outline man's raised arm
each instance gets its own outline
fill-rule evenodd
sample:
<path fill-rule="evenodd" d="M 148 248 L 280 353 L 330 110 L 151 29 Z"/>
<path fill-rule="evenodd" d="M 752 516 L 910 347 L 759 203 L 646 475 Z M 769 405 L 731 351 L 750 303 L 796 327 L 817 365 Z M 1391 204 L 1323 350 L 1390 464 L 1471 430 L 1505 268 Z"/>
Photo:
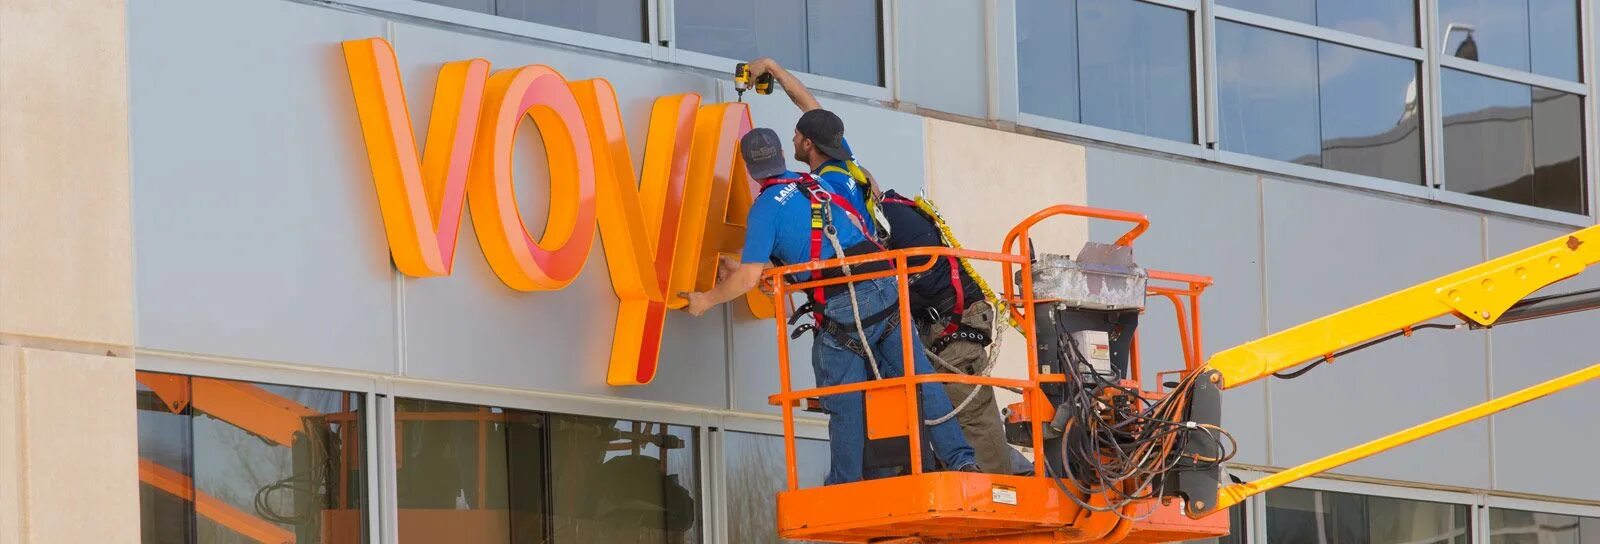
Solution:
<path fill-rule="evenodd" d="M 821 108 L 820 104 L 805 85 L 796 77 L 771 58 L 761 58 L 748 62 L 751 78 L 759 77 L 763 74 L 771 74 L 776 82 L 781 86 L 802 113 Z"/>

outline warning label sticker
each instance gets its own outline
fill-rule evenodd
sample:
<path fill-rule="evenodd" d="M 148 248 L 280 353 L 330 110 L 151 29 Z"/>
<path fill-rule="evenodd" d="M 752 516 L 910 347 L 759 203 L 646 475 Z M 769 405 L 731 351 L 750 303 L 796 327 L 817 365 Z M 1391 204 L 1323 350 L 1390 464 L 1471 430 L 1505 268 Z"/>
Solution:
<path fill-rule="evenodd" d="M 992 501 L 998 504 L 1017 505 L 1017 493 L 1016 489 L 1011 487 L 998 485 L 992 485 Z"/>

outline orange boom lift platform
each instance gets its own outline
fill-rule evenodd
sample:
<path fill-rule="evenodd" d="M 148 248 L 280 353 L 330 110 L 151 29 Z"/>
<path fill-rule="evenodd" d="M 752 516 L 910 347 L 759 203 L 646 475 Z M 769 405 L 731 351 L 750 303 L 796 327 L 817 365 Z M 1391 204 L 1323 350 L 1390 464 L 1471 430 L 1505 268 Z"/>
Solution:
<path fill-rule="evenodd" d="M 1213 281 L 1209 277 L 1086 262 L 1071 265 L 1101 290 L 1138 286 L 1135 296 L 1169 300 L 1175 308 L 1183 368 L 1157 375 L 1176 379 L 1152 390 L 1142 389 L 1137 334 L 1129 341 L 1126 366 L 1089 380 L 1082 360 L 1064 356 L 1073 347 L 1061 325 L 1078 314 L 1141 313 L 1144 307 L 1086 304 L 1057 295 L 1060 285 L 1035 285 L 1044 260 L 1034 258 L 1029 233 L 1036 224 L 1056 216 L 1075 216 L 1131 223 L 1131 229 L 1110 245 L 1086 248 L 1084 254 L 1124 254 L 1130 266 L 1132 244 L 1150 225 L 1142 214 L 1059 204 L 1028 217 L 1009 232 L 999 253 L 946 248 L 914 248 L 773 268 L 764 275 L 778 309 L 778 367 L 781 391 L 768 400 L 782 409 L 788 487 L 777 496 L 777 528 L 783 538 L 837 542 L 959 542 L 1046 543 L 1174 542 L 1228 535 L 1226 508 L 1248 497 L 1600 377 L 1599 364 L 1251 482 L 1226 484 L 1223 467 L 1233 448 L 1221 426 L 1220 392 L 1305 363 L 1304 370 L 1376 343 L 1409 336 L 1422 328 L 1472 329 L 1600 307 L 1600 289 L 1531 299 L 1527 295 L 1600 262 L 1600 225 L 1404 289 L 1202 359 L 1200 296 Z M 792 387 L 786 312 L 789 294 L 823 286 L 890 277 L 897 278 L 900 300 L 909 300 L 908 278 L 931 267 L 931 255 L 999 263 L 1004 278 L 999 300 L 1026 343 L 1027 377 L 1007 378 L 942 373 L 917 375 L 910 360 L 902 364 L 908 375 L 798 391 Z M 1010 408 L 1009 422 L 1033 456 L 1033 476 L 925 471 L 915 386 L 930 383 L 960 383 L 1007 388 L 1022 393 L 1022 402 Z M 909 461 L 902 476 L 801 489 L 796 464 L 795 411 L 823 396 L 864 392 L 869 440 L 905 440 Z M 893 266 L 879 271 L 790 283 L 788 275 L 879 261 Z M 899 305 L 900 340 L 907 355 L 916 345 L 909 305 Z M 1112 276 L 1131 269 L 1141 277 L 1129 285 L 1093 276 L 1110 270 Z M 1456 323 L 1427 323 L 1453 317 Z"/>

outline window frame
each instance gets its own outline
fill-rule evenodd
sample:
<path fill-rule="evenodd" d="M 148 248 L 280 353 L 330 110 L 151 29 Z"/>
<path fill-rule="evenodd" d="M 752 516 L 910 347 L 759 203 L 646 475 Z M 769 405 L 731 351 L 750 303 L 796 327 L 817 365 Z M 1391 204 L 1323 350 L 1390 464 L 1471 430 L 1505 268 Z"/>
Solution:
<path fill-rule="evenodd" d="M 1019 125 L 1072 139 L 1111 143 L 1288 177 L 1323 182 L 1498 215 L 1577 227 L 1593 225 L 1600 221 L 1600 184 L 1595 183 L 1600 151 L 1596 124 L 1600 119 L 1593 98 L 1600 95 L 1595 69 L 1593 5 L 1579 1 L 1579 49 L 1581 83 L 1449 56 L 1431 45 L 1437 42 L 1438 0 L 1416 0 L 1417 47 L 1216 4 L 1216 0 L 1128 0 L 1191 11 L 1193 44 L 1197 143 L 1174 141 L 1021 112 L 1018 106 L 1010 112 Z M 1216 26 L 1218 19 L 1418 62 L 1420 67 L 1423 185 L 1297 164 L 1220 149 L 1219 104 L 1217 80 Z M 1441 74 L 1443 68 L 1577 95 L 1583 104 L 1584 187 L 1587 213 L 1578 214 L 1450 191 L 1444 173 Z M 1016 75 L 1027 68 L 1017 66 L 1014 34 L 1006 48 L 1000 85 L 1013 105 L 1021 100 Z M 1003 17 L 1016 29 L 1015 0 L 1002 0 Z"/>
<path fill-rule="evenodd" d="M 330 3 L 422 21 L 467 27 L 517 37 L 611 53 L 644 60 L 677 64 L 721 74 L 730 73 L 734 64 L 750 59 L 733 59 L 679 48 L 675 36 L 674 0 L 645 0 L 646 36 L 642 42 L 433 4 L 420 0 L 323 0 Z M 879 21 L 880 57 L 883 85 L 874 85 L 798 71 L 793 73 L 811 89 L 880 101 L 893 101 L 895 85 L 893 20 L 896 0 L 871 0 L 879 3 L 881 16 Z M 731 83 L 724 81 L 724 100 L 732 90 Z"/>

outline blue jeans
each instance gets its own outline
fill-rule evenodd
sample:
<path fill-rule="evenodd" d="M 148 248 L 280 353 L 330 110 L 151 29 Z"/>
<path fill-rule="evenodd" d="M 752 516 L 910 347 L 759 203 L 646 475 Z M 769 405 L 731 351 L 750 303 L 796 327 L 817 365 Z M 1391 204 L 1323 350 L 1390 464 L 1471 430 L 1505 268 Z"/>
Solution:
<path fill-rule="evenodd" d="M 857 481 L 863 478 L 863 454 L 866 438 L 864 396 L 861 391 L 824 397 L 820 401 L 829 414 L 829 429 L 831 468 L 824 482 L 829 485 Z M 828 333 L 818 331 L 813 348 L 813 365 L 819 387 L 861 382 L 873 379 L 867 361 Z M 868 339 L 873 342 L 872 352 L 878 363 L 881 375 L 886 378 L 902 376 L 904 358 L 899 330 L 900 320 L 896 315 L 864 328 Z M 964 437 L 957 421 L 952 418 L 937 425 L 923 426 L 922 437 L 931 442 L 936 455 L 945 467 L 956 468 L 975 463 L 974 451 Z M 892 277 L 855 283 L 860 317 L 865 318 L 895 306 L 898 301 L 897 285 Z M 929 383 L 918 386 L 921 418 L 938 417 L 951 412 L 952 404 L 941 383 Z M 850 339 L 860 336 L 854 331 L 855 316 L 848 291 L 842 291 L 826 300 L 824 315 L 847 331 Z M 914 362 L 917 375 L 935 372 L 923 351 L 923 342 L 913 331 Z"/>

